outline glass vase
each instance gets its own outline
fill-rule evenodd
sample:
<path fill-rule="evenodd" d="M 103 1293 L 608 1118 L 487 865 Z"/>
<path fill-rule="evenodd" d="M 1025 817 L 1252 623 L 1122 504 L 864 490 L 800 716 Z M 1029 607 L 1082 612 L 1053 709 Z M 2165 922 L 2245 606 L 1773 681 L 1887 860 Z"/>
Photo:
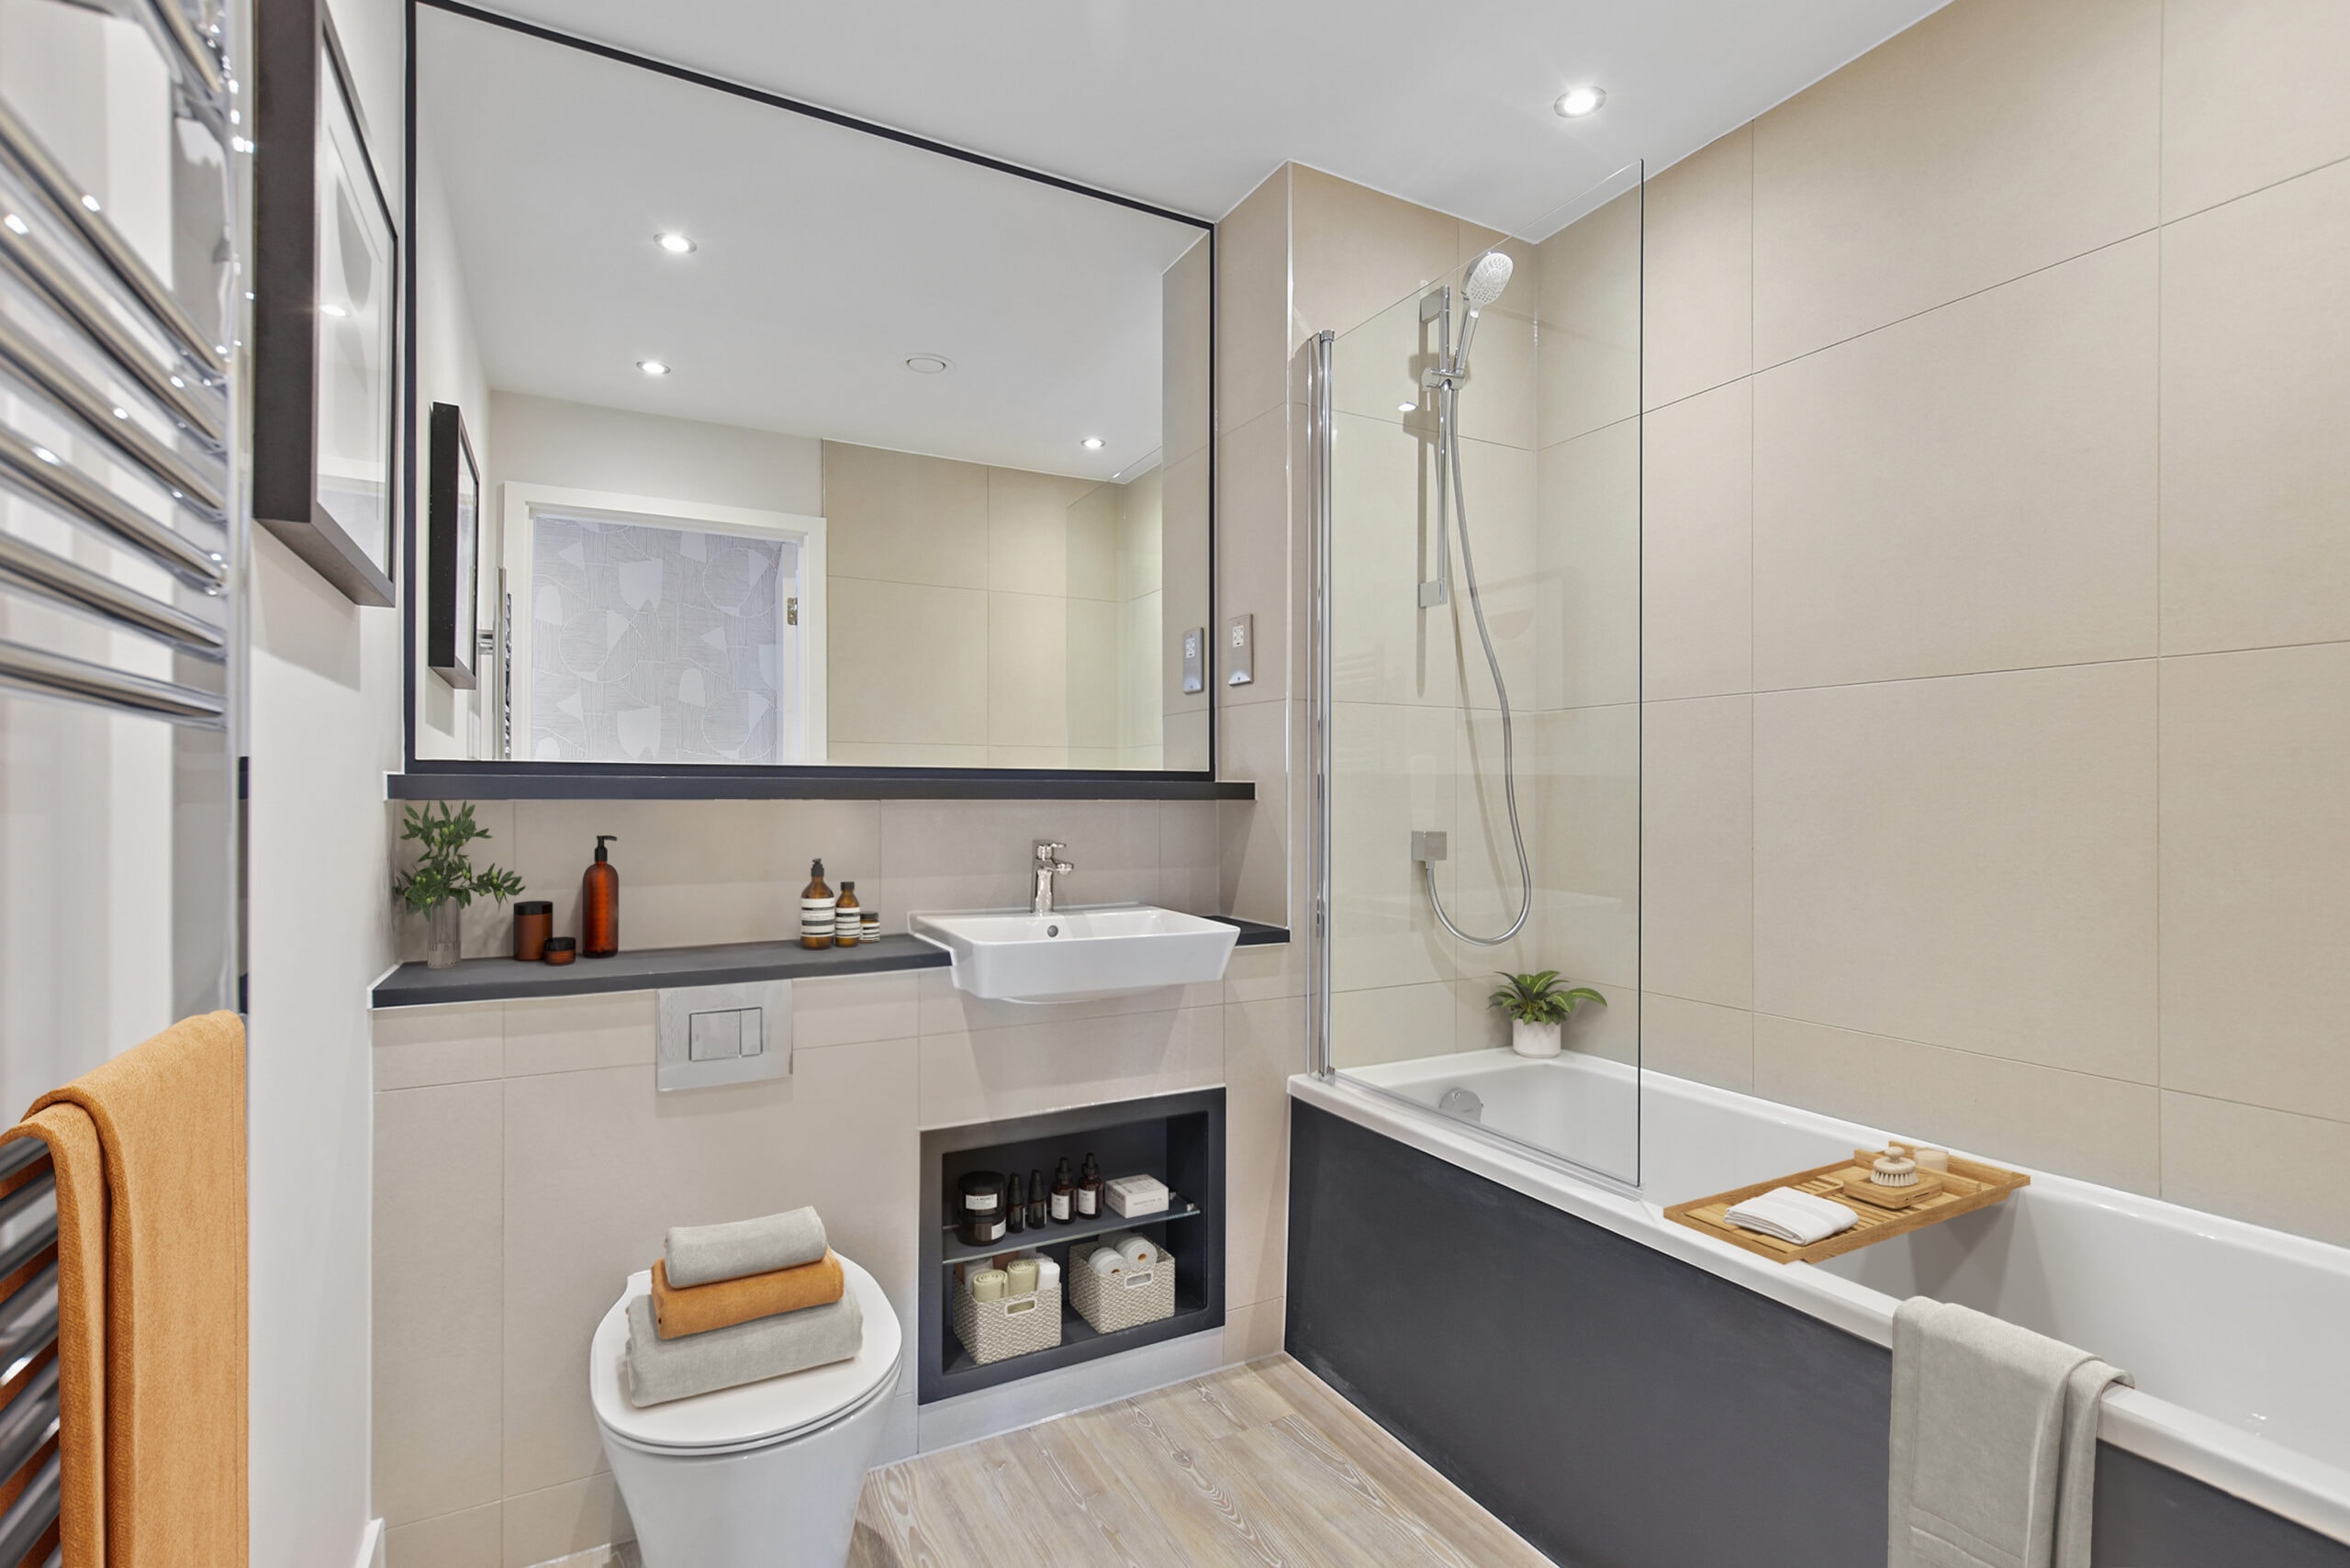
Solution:
<path fill-rule="evenodd" d="M 452 968 L 459 963 L 461 944 L 460 928 L 461 907 L 453 900 L 431 905 L 427 912 L 428 930 L 427 963 L 429 968 L 438 969 Z"/>

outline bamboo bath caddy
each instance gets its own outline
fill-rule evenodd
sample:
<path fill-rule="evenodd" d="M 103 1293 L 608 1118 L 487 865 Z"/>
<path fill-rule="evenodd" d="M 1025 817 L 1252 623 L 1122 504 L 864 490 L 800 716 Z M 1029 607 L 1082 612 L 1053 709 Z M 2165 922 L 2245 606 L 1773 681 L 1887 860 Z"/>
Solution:
<path fill-rule="evenodd" d="M 1855 1150 L 1853 1158 L 1665 1208 L 1665 1218 L 1781 1263 L 1818 1261 L 1997 1204 L 2031 1182 L 2028 1175 L 1951 1155 L 1948 1173 L 1919 1170 L 1918 1185 L 1895 1188 L 1873 1185 L 1869 1176 L 1879 1151 Z M 1805 1247 L 1729 1224 L 1725 1211 L 1747 1198 L 1784 1186 L 1844 1204 L 1859 1216 L 1855 1226 Z"/>

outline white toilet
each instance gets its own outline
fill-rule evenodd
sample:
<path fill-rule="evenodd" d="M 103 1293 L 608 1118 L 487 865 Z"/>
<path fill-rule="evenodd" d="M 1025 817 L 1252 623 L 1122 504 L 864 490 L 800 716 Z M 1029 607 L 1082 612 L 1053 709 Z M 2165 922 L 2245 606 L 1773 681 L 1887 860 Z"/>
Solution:
<path fill-rule="evenodd" d="M 623 1383 L 628 1302 L 650 1292 L 650 1273 L 635 1273 L 594 1335 L 589 1369 L 590 1395 L 607 1457 L 635 1529 L 645 1568 L 840 1568 L 849 1551 L 861 1484 L 889 1416 L 901 1369 L 903 1335 L 890 1303 L 868 1271 L 843 1258 L 847 1290 L 855 1293 L 864 1313 L 864 1345 L 856 1358 L 806 1372 L 643 1408 L 630 1404 Z"/>

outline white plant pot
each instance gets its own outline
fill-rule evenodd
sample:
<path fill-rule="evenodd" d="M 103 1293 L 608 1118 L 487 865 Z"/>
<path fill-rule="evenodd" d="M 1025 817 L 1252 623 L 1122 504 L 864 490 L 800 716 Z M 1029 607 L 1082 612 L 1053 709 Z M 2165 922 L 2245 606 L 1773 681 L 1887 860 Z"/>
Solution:
<path fill-rule="evenodd" d="M 1553 1058 L 1561 1052 L 1561 1025 L 1556 1022 L 1539 1023 L 1512 1019 L 1512 1047 L 1517 1055 L 1532 1058 Z"/>

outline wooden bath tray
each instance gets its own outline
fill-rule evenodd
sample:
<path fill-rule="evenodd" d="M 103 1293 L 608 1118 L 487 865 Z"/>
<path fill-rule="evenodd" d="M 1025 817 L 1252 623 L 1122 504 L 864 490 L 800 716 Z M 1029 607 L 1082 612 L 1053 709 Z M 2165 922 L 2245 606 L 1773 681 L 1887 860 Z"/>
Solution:
<path fill-rule="evenodd" d="M 1847 1195 L 1846 1182 L 1865 1182 L 1879 1151 L 1855 1150 L 1853 1158 L 1665 1208 L 1666 1218 L 1778 1262 L 1816 1262 L 1996 1204 L 2030 1182 L 2029 1175 L 1952 1156 L 1939 1191 L 1930 1196 L 1906 1200 L 1906 1206 L 1881 1206 Z M 1785 1186 L 1841 1203 L 1859 1215 L 1856 1226 L 1815 1244 L 1800 1246 L 1728 1224 L 1724 1212 L 1742 1200 Z"/>

